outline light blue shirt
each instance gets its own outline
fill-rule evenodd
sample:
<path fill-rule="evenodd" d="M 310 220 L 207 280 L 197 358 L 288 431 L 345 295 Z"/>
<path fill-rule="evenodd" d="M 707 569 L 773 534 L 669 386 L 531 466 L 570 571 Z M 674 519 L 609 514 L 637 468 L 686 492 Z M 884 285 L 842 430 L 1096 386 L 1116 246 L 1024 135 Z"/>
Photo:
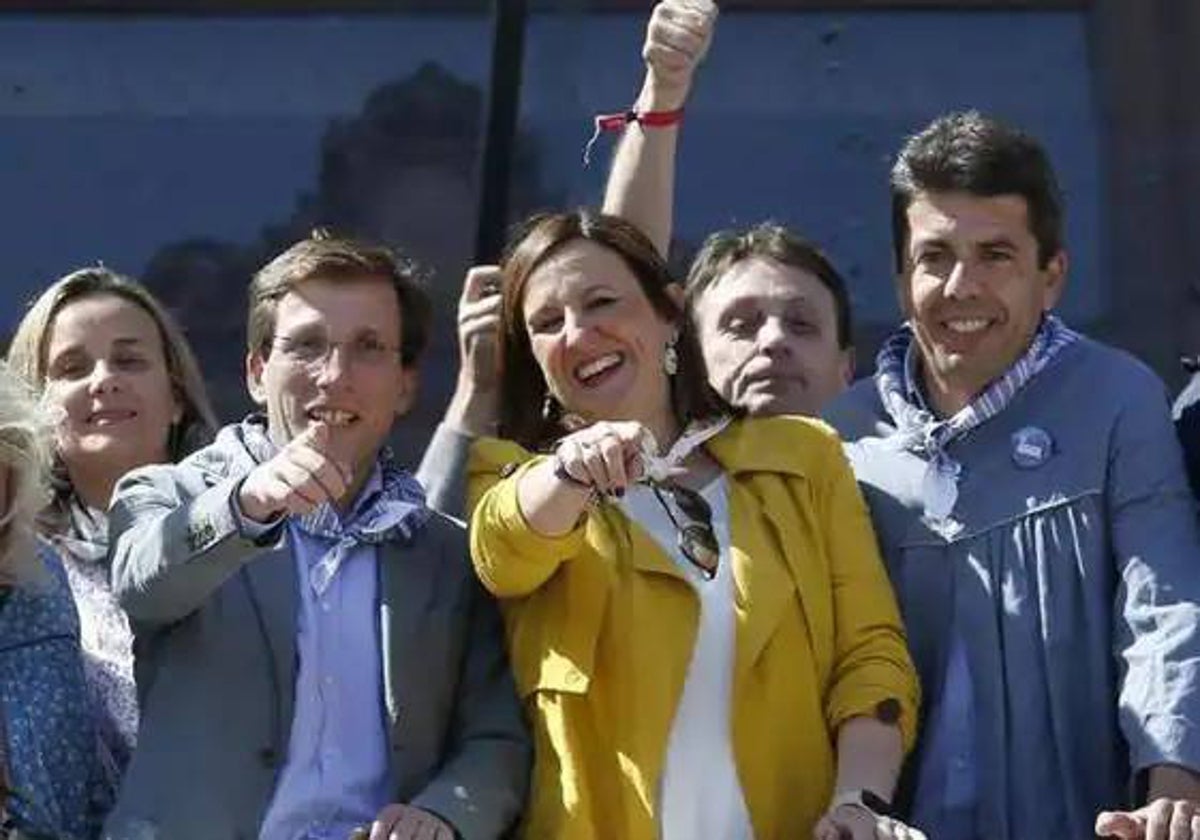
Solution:
<path fill-rule="evenodd" d="M 285 529 L 297 564 L 299 601 L 295 706 L 287 756 L 260 833 L 261 840 L 344 840 L 356 826 L 369 825 L 390 800 L 378 611 L 377 552 L 375 546 L 362 544 L 349 551 L 320 595 L 312 583 L 312 571 L 333 546 L 333 541 L 307 534 L 290 518 Z M 353 507 L 354 514 L 382 486 L 378 466 Z"/>

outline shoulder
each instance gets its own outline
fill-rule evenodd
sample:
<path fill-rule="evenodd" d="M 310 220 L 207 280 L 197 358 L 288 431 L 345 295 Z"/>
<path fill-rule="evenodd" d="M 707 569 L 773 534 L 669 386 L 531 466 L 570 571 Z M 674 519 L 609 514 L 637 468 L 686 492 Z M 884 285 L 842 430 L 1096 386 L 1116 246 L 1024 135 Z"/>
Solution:
<path fill-rule="evenodd" d="M 792 415 L 736 419 L 708 444 L 711 452 L 728 472 L 774 472 L 802 478 L 811 478 L 822 472 L 831 457 L 840 456 L 841 444 L 836 431 L 821 419 Z"/>
<path fill-rule="evenodd" d="M 238 470 L 235 455 L 239 450 L 236 440 L 237 425 L 222 428 L 212 443 L 192 453 L 178 463 L 172 464 L 154 464 L 140 467 L 129 472 L 119 481 L 114 491 L 113 506 L 128 500 L 130 496 L 158 492 L 173 496 L 188 496 L 197 494 L 208 487 L 234 475 Z"/>
<path fill-rule="evenodd" d="M 867 435 L 876 434 L 878 425 L 884 414 L 874 377 L 871 375 L 858 380 L 823 409 L 822 416 L 845 440 L 854 440 Z"/>
<path fill-rule="evenodd" d="M 1081 335 L 1079 339 L 1069 348 L 1045 372 L 1051 376 L 1070 377 L 1078 382 L 1091 397 L 1091 401 L 1101 401 L 1109 405 L 1142 405 L 1169 406 L 1167 387 L 1162 379 L 1145 363 L 1126 351 Z M 1097 388 L 1095 383 L 1103 383 L 1103 388 Z"/>

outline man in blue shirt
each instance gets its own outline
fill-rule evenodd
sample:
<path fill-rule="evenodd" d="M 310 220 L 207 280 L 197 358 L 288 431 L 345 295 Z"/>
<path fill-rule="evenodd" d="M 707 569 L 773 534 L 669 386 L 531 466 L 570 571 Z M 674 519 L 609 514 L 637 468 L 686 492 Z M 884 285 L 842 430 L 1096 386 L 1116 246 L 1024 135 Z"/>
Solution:
<path fill-rule="evenodd" d="M 420 485 L 394 463 L 384 444 L 395 417 L 406 412 L 415 396 L 417 359 L 425 343 L 429 306 L 410 266 L 384 248 L 316 234 L 286 251 L 258 272 L 250 287 L 247 380 L 252 397 L 266 412 L 221 430 L 215 442 L 178 465 L 150 467 L 128 475 L 116 490 L 112 511 L 114 585 L 135 626 L 141 725 L 138 748 L 106 831 L 111 838 L 236 838 L 344 840 L 360 826 L 370 826 L 370 838 L 496 838 L 519 814 L 527 782 L 530 749 L 505 658 L 496 608 L 474 579 L 462 528 L 427 508 Z"/>

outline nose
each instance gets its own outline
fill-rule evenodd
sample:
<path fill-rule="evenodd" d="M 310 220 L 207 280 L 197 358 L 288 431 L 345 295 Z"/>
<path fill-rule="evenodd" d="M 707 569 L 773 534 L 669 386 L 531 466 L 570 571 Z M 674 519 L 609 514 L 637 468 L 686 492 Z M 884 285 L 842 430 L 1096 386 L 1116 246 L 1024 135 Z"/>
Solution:
<path fill-rule="evenodd" d="M 771 316 L 764 319 L 757 333 L 757 343 L 760 351 L 773 355 L 787 353 L 790 349 L 787 330 L 782 319 L 776 316 Z"/>
<path fill-rule="evenodd" d="M 103 393 L 115 390 L 119 387 L 119 375 L 115 368 L 106 360 L 100 359 L 93 366 L 89 383 L 89 390 L 95 393 Z"/>
<path fill-rule="evenodd" d="M 323 358 L 315 362 L 315 376 L 317 384 L 324 386 L 334 384 L 346 378 L 349 372 L 350 366 L 349 349 L 347 345 L 336 343 L 329 346 L 328 351 Z"/>
<path fill-rule="evenodd" d="M 587 332 L 588 326 L 582 314 L 568 309 L 564 314 L 563 328 L 562 333 L 563 343 L 568 346 L 577 343 Z"/>
<path fill-rule="evenodd" d="M 948 276 L 944 288 L 944 295 L 949 298 L 964 299 L 976 296 L 979 291 L 979 284 L 974 269 L 967 260 L 959 259 L 955 263 Z"/>

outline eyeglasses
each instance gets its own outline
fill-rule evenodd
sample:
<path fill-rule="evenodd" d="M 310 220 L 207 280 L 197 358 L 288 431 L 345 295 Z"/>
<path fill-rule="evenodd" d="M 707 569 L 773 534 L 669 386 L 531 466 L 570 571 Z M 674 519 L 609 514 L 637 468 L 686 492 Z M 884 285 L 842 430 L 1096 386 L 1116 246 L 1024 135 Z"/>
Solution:
<path fill-rule="evenodd" d="M 272 346 L 278 347 L 285 357 L 292 363 L 312 369 L 319 369 L 327 364 L 335 348 L 341 347 L 349 364 L 364 368 L 378 368 L 396 360 L 400 351 L 399 347 L 387 344 L 373 337 L 363 336 L 350 341 L 334 342 L 321 335 L 297 337 L 278 336 L 272 342 Z"/>
<path fill-rule="evenodd" d="M 651 487 L 677 531 L 677 546 L 686 559 L 708 580 L 715 578 L 719 563 L 720 547 L 713 529 L 711 507 L 701 494 L 694 490 L 677 484 L 661 485 L 655 482 Z M 663 494 L 664 489 L 671 497 L 686 521 L 682 523 L 676 517 Z"/>

